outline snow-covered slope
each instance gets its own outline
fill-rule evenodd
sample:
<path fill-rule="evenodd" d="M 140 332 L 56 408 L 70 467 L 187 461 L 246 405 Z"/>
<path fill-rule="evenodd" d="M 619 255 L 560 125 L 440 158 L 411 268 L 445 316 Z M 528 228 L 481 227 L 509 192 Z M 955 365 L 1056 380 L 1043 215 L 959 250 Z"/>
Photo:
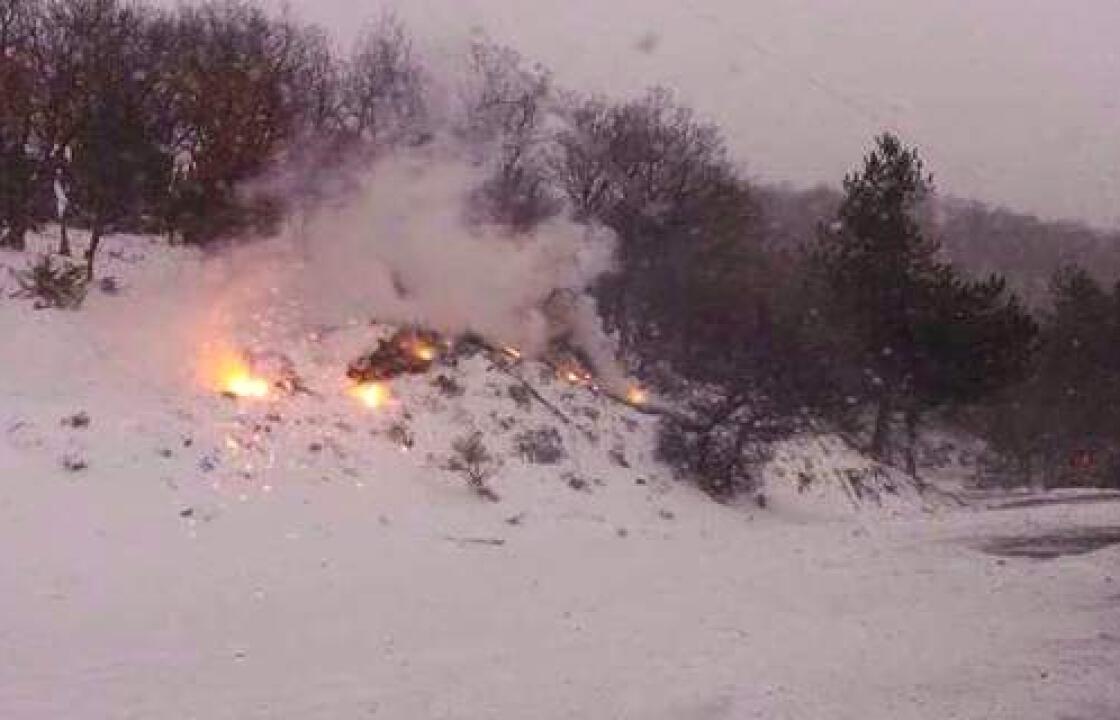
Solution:
<path fill-rule="evenodd" d="M 677 481 L 651 457 L 653 419 L 554 379 L 532 362 L 504 368 L 484 353 L 391 383 L 393 402 L 372 410 L 348 395 L 343 365 L 373 342 L 379 329 L 360 322 L 294 334 L 282 348 L 313 393 L 257 400 L 224 398 L 197 371 L 181 328 L 172 325 L 166 289 L 201 271 L 189 251 L 168 249 L 147 238 L 110 238 L 100 273 L 120 278 L 120 294 L 93 291 L 83 311 L 32 311 L 26 301 L 0 301 L 0 718 L 673 718 L 1091 718 L 1120 715 L 1117 549 L 1048 561 L 987 555 L 987 539 L 1071 527 L 1098 528 L 1116 524 L 1116 504 L 1073 504 L 992 512 L 838 513 L 852 500 L 827 479 L 858 461 L 827 440 L 799 440 L 781 449 L 770 469 L 770 509 L 724 507 Z M 483 500 L 447 462 L 453 440 L 477 431 L 502 465 L 487 482 L 501 500 Z M 547 464 L 523 456 L 527 433 L 539 433 L 564 455 Z M 518 373 L 572 421 L 565 423 L 539 402 L 517 397 Z M 798 492 L 799 476 L 820 466 L 819 482 Z"/>

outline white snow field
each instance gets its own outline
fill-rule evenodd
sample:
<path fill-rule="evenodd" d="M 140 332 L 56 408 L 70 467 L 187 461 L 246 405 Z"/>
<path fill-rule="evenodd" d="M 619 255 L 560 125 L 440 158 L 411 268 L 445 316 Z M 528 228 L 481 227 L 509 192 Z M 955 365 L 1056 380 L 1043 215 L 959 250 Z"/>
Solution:
<path fill-rule="evenodd" d="M 1108 720 L 1120 718 L 1120 547 L 1058 542 L 1057 553 L 1031 551 L 1058 538 L 1113 537 L 1120 526 L 1120 502 L 1106 497 L 1058 496 L 1059 502 L 958 508 L 901 497 L 859 506 L 831 484 L 844 454 L 825 438 L 785 447 L 769 477 L 769 507 L 716 505 L 651 458 L 654 419 L 550 378 L 530 362 L 514 368 L 579 426 L 565 425 L 538 403 L 521 406 L 508 394 L 513 379 L 485 356 L 392 383 L 393 403 L 371 410 L 345 394 L 344 365 L 376 336 L 365 323 L 304 335 L 283 347 L 315 394 L 231 400 L 200 380 L 161 290 L 197 270 L 193 256 L 140 237 L 109 238 L 99 273 L 121 278 L 120 293 L 93 291 L 81 311 L 34 310 L 27 300 L 0 299 L 0 716 L 3 720 L 550 719 Z M 489 483 L 501 500 L 489 503 L 445 466 L 451 440 L 476 429 L 504 464 Z M 520 432 L 555 427 L 568 456 L 551 465 L 527 462 L 514 450 Z M 454 397 L 431 383 L 442 372 L 466 391 Z M 802 494 L 791 488 L 802 471 L 814 481 Z M 7 252 L 0 263 L 20 267 L 25 259 Z"/>

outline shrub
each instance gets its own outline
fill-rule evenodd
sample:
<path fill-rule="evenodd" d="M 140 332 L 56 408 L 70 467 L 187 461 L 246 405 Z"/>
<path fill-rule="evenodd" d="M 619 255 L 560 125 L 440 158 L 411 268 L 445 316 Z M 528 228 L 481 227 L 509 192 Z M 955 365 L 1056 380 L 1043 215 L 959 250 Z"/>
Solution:
<path fill-rule="evenodd" d="M 532 396 L 528 389 L 521 385 L 510 385 L 508 388 L 508 393 L 520 410 L 527 411 L 531 409 L 532 401 Z"/>
<path fill-rule="evenodd" d="M 32 298 L 36 308 L 78 309 L 85 298 L 87 287 L 87 278 L 84 268 L 65 260 L 57 261 L 49 255 L 44 255 L 22 272 L 16 273 L 16 280 L 20 287 L 14 294 L 15 297 Z"/>
<path fill-rule="evenodd" d="M 499 463 L 489 451 L 482 440 L 482 433 L 477 431 L 452 440 L 452 453 L 447 462 L 447 468 L 462 475 L 470 486 L 480 497 L 496 503 L 501 498 L 488 486 L 487 481 L 498 469 Z"/>
<path fill-rule="evenodd" d="M 402 449 L 409 450 L 415 445 L 415 437 L 407 425 L 401 422 L 397 422 L 390 426 L 386 432 L 387 438 L 392 442 L 399 445 Z"/>
<path fill-rule="evenodd" d="M 465 388 L 453 377 L 443 374 L 439 374 L 432 382 L 433 387 L 437 388 L 443 396 L 450 398 L 461 397 L 465 392 Z"/>
<path fill-rule="evenodd" d="M 672 467 L 677 476 L 694 482 L 717 501 L 725 502 L 758 489 L 753 470 L 770 457 L 770 445 L 774 439 L 751 418 L 741 416 L 740 411 L 724 415 L 717 415 L 700 422 L 688 422 L 681 418 L 665 417 L 659 427 L 656 450 L 657 458 Z"/>
<path fill-rule="evenodd" d="M 568 457 L 559 431 L 555 427 L 543 426 L 520 433 L 515 437 L 515 450 L 521 458 L 530 463 L 549 465 L 555 464 Z"/>

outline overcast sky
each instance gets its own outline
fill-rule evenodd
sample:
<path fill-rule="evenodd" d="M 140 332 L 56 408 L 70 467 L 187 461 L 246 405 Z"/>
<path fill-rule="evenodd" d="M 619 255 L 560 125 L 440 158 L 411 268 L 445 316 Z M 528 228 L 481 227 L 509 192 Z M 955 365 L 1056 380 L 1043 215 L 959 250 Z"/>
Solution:
<path fill-rule="evenodd" d="M 1053 217 L 1084 219 L 1098 225 L 1120 226 L 1120 0 L 401 0 L 391 3 L 338 0 L 288 0 L 296 14 L 327 26 L 343 39 L 385 7 L 392 7 L 426 45 L 449 47 L 477 28 L 551 67 L 562 85 L 622 95 L 659 83 L 676 89 L 681 98 L 721 125 L 737 155 L 755 178 L 798 184 L 835 183 L 861 158 L 876 131 L 893 128 L 921 149 L 942 190 Z"/>

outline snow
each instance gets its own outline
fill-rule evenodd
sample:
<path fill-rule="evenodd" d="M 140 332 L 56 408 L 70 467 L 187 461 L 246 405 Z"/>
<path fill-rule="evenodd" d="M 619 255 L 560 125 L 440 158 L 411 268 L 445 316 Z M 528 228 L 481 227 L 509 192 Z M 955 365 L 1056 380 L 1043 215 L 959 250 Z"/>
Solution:
<path fill-rule="evenodd" d="M 906 515 L 921 512 L 935 512 L 945 507 L 946 499 L 933 493 L 920 493 L 914 483 L 901 471 L 878 463 L 861 454 L 836 435 L 798 436 L 776 444 L 772 457 L 762 468 L 763 490 L 773 511 L 793 517 L 827 518 L 857 515 L 863 513 Z"/>
<path fill-rule="evenodd" d="M 1120 503 L 1113 500 L 966 509 L 886 491 L 882 502 L 855 506 L 837 478 L 872 466 L 834 438 L 799 438 L 781 447 L 766 472 L 768 508 L 719 506 L 673 476 L 652 457 L 653 419 L 543 376 L 531 362 L 513 368 L 576 423 L 566 426 L 536 404 L 523 410 L 507 394 L 513 379 L 482 355 L 442 369 L 465 389 L 449 398 L 424 375 L 393 383 L 394 406 L 370 411 L 345 395 L 344 365 L 375 336 L 363 323 L 302 336 L 283 349 L 316 393 L 261 402 L 228 400 L 200 382 L 186 357 L 180 373 L 154 366 L 181 345 L 170 325 L 152 335 L 138 311 L 163 312 L 165 279 L 194 273 L 195 255 L 143 237 L 108 237 L 99 273 L 121 279 L 119 296 L 93 291 L 81 312 L 33 311 L 28 301 L 0 300 L 0 694 L 0 718 L 244 719 L 251 718 L 838 718 L 1103 718 L 1120 716 L 1120 547 L 1044 560 L 987 553 L 990 540 L 1120 526 Z M 451 440 L 477 429 L 504 464 L 490 482 L 501 502 L 486 502 L 445 466 Z M 555 465 L 527 464 L 514 451 L 518 432 L 555 426 L 570 457 Z M 88 427 L 61 422 L 78 412 L 89 413 Z M 415 441 L 406 449 L 394 425 L 405 425 Z M 798 473 L 814 475 L 810 488 L 797 491 Z M 0 263 L 19 266 L 23 259 L 7 252 Z M 610 456 L 621 448 L 628 468 Z"/>

